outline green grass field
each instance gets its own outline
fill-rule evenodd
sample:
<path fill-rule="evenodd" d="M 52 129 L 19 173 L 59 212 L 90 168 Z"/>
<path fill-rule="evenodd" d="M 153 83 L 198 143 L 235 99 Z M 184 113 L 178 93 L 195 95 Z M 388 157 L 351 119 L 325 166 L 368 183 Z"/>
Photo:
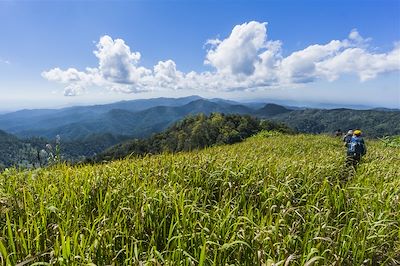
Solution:
<path fill-rule="evenodd" d="M 64 165 L 30 171 L 5 170 L 0 176 L 0 262 L 4 265 L 46 265 L 50 264 L 65 265 L 299 265 L 400 265 L 400 150 L 377 141 L 367 141 L 368 153 L 354 174 L 344 168 L 345 151 L 340 139 L 326 136 L 299 135 L 291 136 L 264 133 L 236 145 L 215 147 L 189 153 L 167 154 L 127 159 L 101 165 L 70 166 Z"/>

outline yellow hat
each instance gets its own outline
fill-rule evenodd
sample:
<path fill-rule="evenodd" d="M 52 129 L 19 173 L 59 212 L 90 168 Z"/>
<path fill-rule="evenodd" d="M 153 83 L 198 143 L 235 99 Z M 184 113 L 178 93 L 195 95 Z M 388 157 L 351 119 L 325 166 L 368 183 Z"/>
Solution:
<path fill-rule="evenodd" d="M 358 136 L 362 134 L 361 130 L 356 130 L 353 132 L 355 133 L 353 134 Z"/>

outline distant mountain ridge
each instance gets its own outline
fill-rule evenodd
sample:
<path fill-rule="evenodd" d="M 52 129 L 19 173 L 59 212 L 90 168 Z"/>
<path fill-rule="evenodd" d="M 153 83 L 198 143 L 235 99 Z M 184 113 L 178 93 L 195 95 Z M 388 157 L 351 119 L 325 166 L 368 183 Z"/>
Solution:
<path fill-rule="evenodd" d="M 104 114 L 114 109 L 121 109 L 133 112 L 141 111 L 150 108 L 162 105 L 163 106 L 180 106 L 201 98 L 198 96 L 188 96 L 190 97 L 174 98 L 164 98 L 144 99 L 118 102 L 114 103 L 101 105 L 83 106 L 70 107 L 59 109 L 35 109 L 31 110 L 27 109 L 1 115 L 0 116 L 0 129 L 4 130 L 22 137 L 36 136 L 39 135 L 45 137 L 55 137 L 50 134 L 43 134 L 42 132 L 65 126 L 76 123 L 85 123 L 88 121 L 99 119 Z"/>
<path fill-rule="evenodd" d="M 341 108 L 337 109 L 295 109 L 272 103 L 264 104 L 260 109 L 261 103 L 251 103 L 243 104 L 233 101 L 215 98 L 211 99 L 205 99 L 198 96 L 190 96 L 181 98 L 159 98 L 143 100 L 124 101 L 110 104 L 102 105 L 71 107 L 60 109 L 23 110 L 12 113 L 0 115 L 0 129 L 22 138 L 37 136 L 53 139 L 59 134 L 63 140 L 79 140 L 86 139 L 93 135 L 110 134 L 118 138 L 143 138 L 162 131 L 175 122 L 191 114 L 203 113 L 208 115 L 213 112 L 229 114 L 247 114 L 266 119 L 270 119 L 286 123 L 289 126 L 301 132 L 312 133 L 332 132 L 338 129 L 347 130 L 351 128 L 363 128 L 368 136 L 375 137 L 400 134 L 400 111 L 387 109 L 371 110 L 354 110 Z"/>
<path fill-rule="evenodd" d="M 272 117 L 276 115 L 282 114 L 293 111 L 294 110 L 291 110 L 282 106 L 276 104 L 272 104 L 270 103 L 268 104 L 267 104 L 263 107 L 255 112 L 256 115 L 266 117 Z"/>
<path fill-rule="evenodd" d="M 319 109 L 313 109 L 297 110 L 271 117 L 274 120 L 280 121 L 295 129 L 300 132 L 309 133 L 331 133 L 339 129 L 346 131 L 350 129 L 361 129 L 366 136 L 374 138 L 395 135 L 400 135 L 400 111 L 391 111 L 387 110 L 383 111 L 373 110 L 356 110 L 342 108 L 329 110 Z"/>
<path fill-rule="evenodd" d="M 38 151 L 45 149 L 47 143 L 54 144 L 55 135 L 61 135 L 61 148 L 64 158 L 71 161 L 76 161 L 93 156 L 112 146 L 127 140 L 147 138 L 166 129 L 179 120 L 191 115 L 217 113 L 249 115 L 260 118 L 283 123 L 298 132 L 311 133 L 332 133 L 338 129 L 345 131 L 352 129 L 359 128 L 363 130 L 365 136 L 374 138 L 386 136 L 400 135 L 400 110 L 356 110 L 341 108 L 328 110 L 324 109 L 293 109 L 279 105 L 269 103 L 259 108 L 258 104 L 243 105 L 232 101 L 226 101 L 222 99 L 213 99 L 209 100 L 198 97 L 187 97 L 178 99 L 167 98 L 153 99 L 147 105 L 143 100 L 100 106 L 90 106 L 67 108 L 56 110 L 26 110 L 0 115 L 0 169 L 13 165 L 41 164 L 38 160 Z M 156 105 L 162 102 L 166 105 Z"/>
<path fill-rule="evenodd" d="M 197 96 L 176 99 L 178 100 L 164 98 L 158 99 L 152 99 L 148 105 L 149 108 L 142 110 L 145 106 L 143 100 L 139 100 L 139 107 L 135 105 L 137 101 L 125 102 L 121 104 L 114 104 L 101 106 L 101 112 L 99 106 L 95 106 L 68 108 L 54 111 L 53 113 L 48 110 L 26 110 L 0 116 L 0 128 L 23 138 L 37 136 L 52 138 L 60 134 L 62 138 L 73 140 L 80 139 L 91 134 L 95 134 L 110 133 L 116 135 L 127 135 L 137 137 L 143 137 L 153 133 L 161 131 L 174 122 L 190 114 L 203 113 L 208 114 L 212 112 L 235 113 L 251 113 L 253 109 L 240 105 L 234 105 L 230 102 L 226 102 L 221 99 L 215 99 L 211 101 L 203 99 Z M 167 105 L 155 105 L 160 103 Z M 110 108 L 112 107 L 122 107 L 120 108 Z"/>

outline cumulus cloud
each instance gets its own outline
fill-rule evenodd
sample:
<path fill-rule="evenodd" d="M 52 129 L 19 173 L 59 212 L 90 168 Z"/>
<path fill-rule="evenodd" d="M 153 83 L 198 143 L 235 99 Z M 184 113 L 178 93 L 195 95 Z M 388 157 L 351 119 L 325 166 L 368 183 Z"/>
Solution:
<path fill-rule="evenodd" d="M 341 74 L 348 73 L 354 73 L 358 75 L 361 81 L 366 81 L 375 78 L 380 74 L 387 72 L 398 71 L 400 70 L 400 45 L 397 45 L 390 53 L 374 54 L 363 49 L 357 47 L 346 49 L 336 56 L 316 64 L 316 68 L 319 74 L 324 76 L 331 81 L 337 79 Z"/>
<path fill-rule="evenodd" d="M 319 62 L 323 62 L 323 61 L 336 56 L 339 51 L 343 46 L 343 43 L 340 41 L 334 40 L 329 43 L 324 45 L 312 45 L 308 47 L 303 50 L 294 52 L 287 57 L 282 59 L 279 65 L 281 78 L 290 82 L 297 83 L 304 83 L 314 81 L 318 76 L 316 65 Z"/>
<path fill-rule="evenodd" d="M 371 40 L 363 38 L 356 29 L 351 30 L 348 37 L 342 40 L 333 40 L 325 44 L 314 44 L 285 56 L 282 55 L 282 42 L 278 40 L 268 40 L 267 35 L 267 23 L 252 21 L 234 27 L 230 35 L 223 39 L 211 39 L 206 42 L 208 48 L 204 63 L 212 67 L 213 71 L 196 72 L 192 71 L 187 73 L 179 71 L 174 60 L 159 61 L 151 70 L 140 65 L 141 56 L 140 52 L 131 51 L 130 47 L 121 39 L 113 39 L 107 35 L 101 37 L 93 53 L 98 59 L 98 66 L 81 70 L 71 68 L 64 70 L 56 68 L 41 73 L 45 79 L 65 84 L 64 96 L 75 96 L 84 93 L 89 87 L 102 87 L 114 91 L 129 93 L 137 93 L 152 90 L 167 90 L 190 89 L 217 91 L 247 90 L 247 91 L 268 89 L 307 83 L 322 79 L 334 81 L 344 74 L 357 75 L 362 82 L 372 79 L 383 73 L 395 71 L 400 71 L 400 46 L 398 42 L 391 51 L 384 53 L 377 53 L 368 47 Z"/>
<path fill-rule="evenodd" d="M 168 61 L 161 61 L 155 66 L 154 67 L 154 75 L 151 79 L 153 79 L 154 82 L 153 87 L 170 88 L 175 89 L 179 89 L 179 86 L 181 86 L 182 81 L 184 78 L 184 74 L 176 69 L 176 65 L 174 61 L 170 60 L 166 60 Z M 149 82 L 147 83 L 151 83 L 150 79 Z"/>
<path fill-rule="evenodd" d="M 66 70 L 62 70 L 59 68 L 55 68 L 41 74 L 45 78 L 50 81 L 54 81 L 67 85 L 64 89 L 64 96 L 77 96 L 82 94 L 89 85 L 95 84 L 96 76 L 96 70 L 88 68 L 86 72 L 79 71 L 74 68 L 70 68 Z"/>
<path fill-rule="evenodd" d="M 242 24 L 234 27 L 229 37 L 221 41 L 217 39 L 215 40 L 210 40 L 206 42 L 212 46 L 207 54 L 205 63 L 213 66 L 220 72 L 231 74 L 239 74 L 252 75 L 255 70 L 255 63 L 260 59 L 259 54 L 261 50 L 266 48 L 266 41 L 267 37 L 266 32 L 266 23 L 260 23 L 254 21 Z"/>
<path fill-rule="evenodd" d="M 97 50 L 93 52 L 99 60 L 99 66 L 98 68 L 103 78 L 108 81 L 116 83 L 128 84 L 137 83 L 140 79 L 142 77 L 147 74 L 147 70 L 142 67 L 136 67 L 142 55 L 138 52 L 131 52 L 129 48 L 122 39 L 113 40 L 110 36 L 102 36 L 97 46 Z"/>
<path fill-rule="evenodd" d="M 78 84 L 69 84 L 64 90 L 64 96 L 76 96 L 80 95 L 84 92 L 84 88 L 82 87 Z"/>
<path fill-rule="evenodd" d="M 87 80 L 90 80 L 91 78 L 87 73 L 78 71 L 78 70 L 74 68 L 70 68 L 66 70 L 62 70 L 59 68 L 55 68 L 41 74 L 45 78 L 51 81 L 56 81 L 62 83 L 70 83 L 79 82 Z"/>

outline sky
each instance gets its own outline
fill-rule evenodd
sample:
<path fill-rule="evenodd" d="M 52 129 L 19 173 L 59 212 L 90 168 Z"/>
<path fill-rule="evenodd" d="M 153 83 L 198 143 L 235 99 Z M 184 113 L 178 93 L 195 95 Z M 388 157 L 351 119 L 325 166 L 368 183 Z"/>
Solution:
<path fill-rule="evenodd" d="M 124 100 L 160 97 L 175 97 L 198 95 L 208 98 L 215 97 L 246 101 L 279 100 L 301 105 L 321 103 L 378 107 L 400 108 L 400 1 L 379 0 L 345 1 L 286 0 L 256 1 L 198 1 L 192 0 L 182 1 L 156 0 L 138 1 L 70 1 L 0 0 L 0 112 L 29 108 L 51 108 L 78 105 L 114 102 Z"/>

